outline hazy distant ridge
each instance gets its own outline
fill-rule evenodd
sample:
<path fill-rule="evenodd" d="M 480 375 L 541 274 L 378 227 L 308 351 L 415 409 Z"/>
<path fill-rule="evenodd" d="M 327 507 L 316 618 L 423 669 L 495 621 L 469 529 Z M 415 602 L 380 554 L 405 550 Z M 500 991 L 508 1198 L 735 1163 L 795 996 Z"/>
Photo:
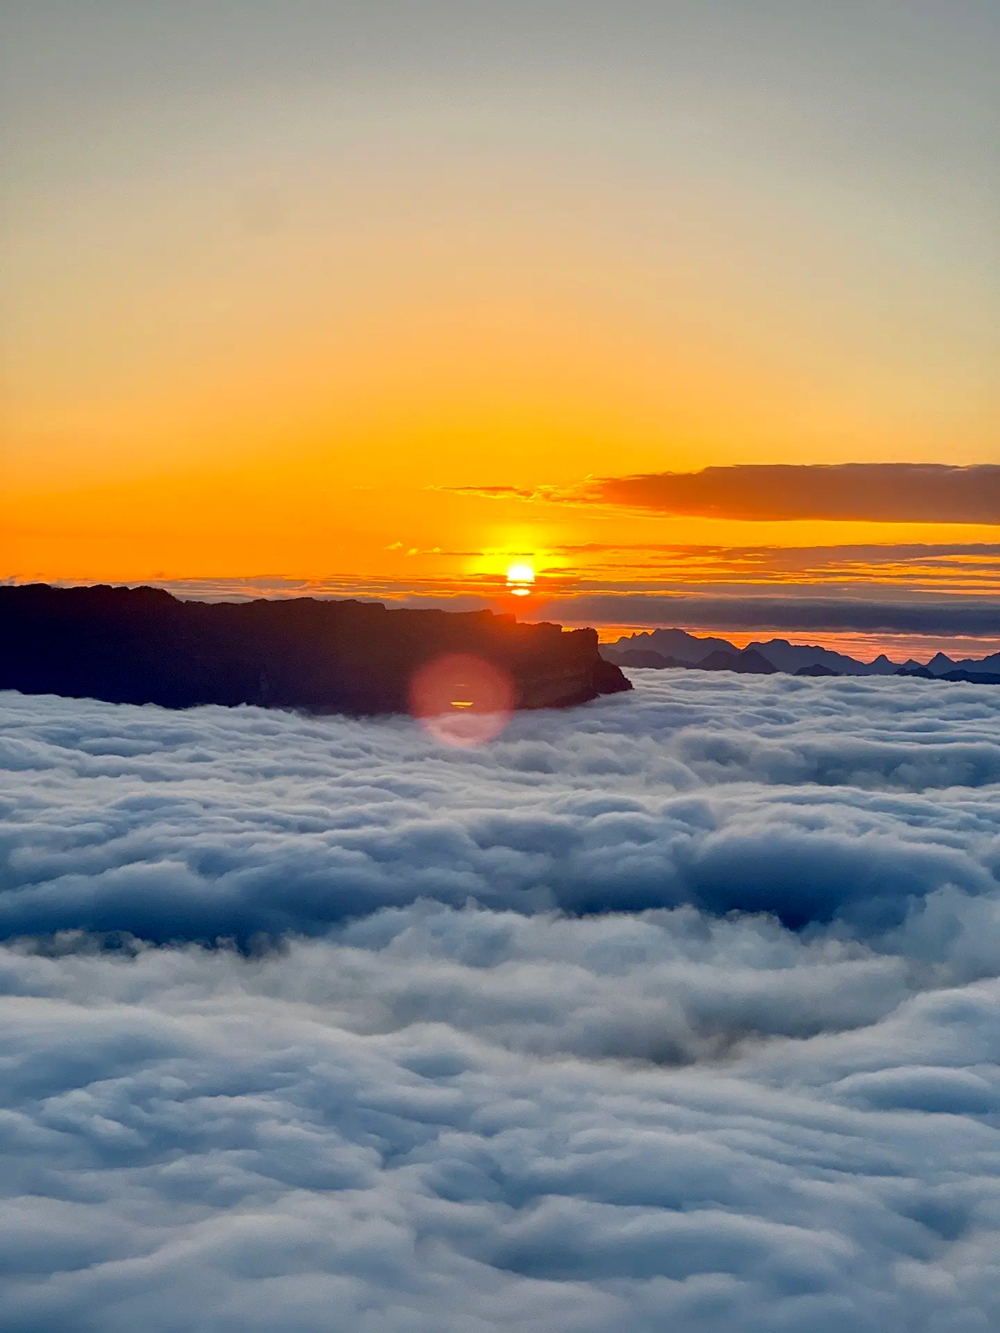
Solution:
<path fill-rule="evenodd" d="M 741 650 L 727 640 L 716 637 L 698 637 L 676 627 L 626 635 L 612 644 L 602 645 L 601 654 L 620 666 L 662 668 L 673 667 L 736 671 L 747 674 L 769 674 L 772 670 L 789 674 L 888 675 L 916 672 L 938 678 L 964 678 L 959 673 L 986 678 L 1000 674 L 1000 652 L 977 659 L 955 660 L 940 652 L 923 664 L 911 659 L 904 662 L 893 662 L 883 653 L 868 663 L 818 645 L 794 645 L 781 638 L 752 642 Z"/>

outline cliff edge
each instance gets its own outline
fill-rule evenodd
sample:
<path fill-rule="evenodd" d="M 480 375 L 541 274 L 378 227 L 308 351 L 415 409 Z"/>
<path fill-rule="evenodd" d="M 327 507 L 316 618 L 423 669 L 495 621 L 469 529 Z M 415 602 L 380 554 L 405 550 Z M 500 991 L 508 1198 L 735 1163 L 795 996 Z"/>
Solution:
<path fill-rule="evenodd" d="M 206 704 L 247 704 L 362 715 L 408 711 L 410 685 L 415 673 L 432 661 L 452 653 L 484 659 L 510 678 L 514 708 L 564 707 L 632 688 L 620 669 L 600 656 L 594 629 L 566 631 L 556 624 L 520 624 L 511 616 L 486 611 L 463 613 L 434 610 L 387 610 L 382 604 L 305 598 L 281 601 L 259 600 L 238 604 L 182 601 L 160 589 L 115 587 L 59 588 L 39 584 L 0 587 L 0 688 L 177 708 Z"/>

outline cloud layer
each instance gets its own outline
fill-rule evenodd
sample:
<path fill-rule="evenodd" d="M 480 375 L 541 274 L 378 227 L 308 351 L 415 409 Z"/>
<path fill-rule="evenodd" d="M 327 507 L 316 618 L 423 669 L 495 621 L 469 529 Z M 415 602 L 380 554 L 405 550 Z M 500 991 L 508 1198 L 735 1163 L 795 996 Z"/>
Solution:
<path fill-rule="evenodd" d="M 583 593 L 573 597 L 555 598 L 545 604 L 545 613 L 552 618 L 597 623 L 659 626 L 673 624 L 728 631 L 753 630 L 815 631 L 982 637 L 992 642 L 1000 622 L 1000 600 L 984 595 L 943 599 L 874 600 L 854 597 L 796 596 L 710 595 L 610 591 Z"/>
<path fill-rule="evenodd" d="M 886 463 L 853 463 L 829 465 L 750 464 L 707 468 L 695 473 L 664 473 L 602 479 L 592 489 L 593 498 L 614 504 L 651 509 L 676 515 L 749 520 L 823 519 L 892 522 L 1000 523 L 1000 466 L 982 465 L 964 467 L 941 464 Z"/>
<path fill-rule="evenodd" d="M 472 752 L 440 751 L 412 720 L 309 719 L 257 709 L 208 708 L 184 712 L 10 696 L 1 753 L 11 770 L 6 824 L 14 846 L 0 878 L 0 937 L 73 929 L 129 932 L 157 942 L 324 932 L 331 923 L 426 897 L 461 907 L 469 898 L 494 908 L 601 912 L 694 904 L 712 911 L 771 911 L 794 925 L 832 918 L 893 923 L 906 902 L 951 882 L 974 894 L 989 891 L 1000 812 L 982 810 L 981 788 L 1000 782 L 1000 696 L 976 686 L 922 689 L 907 682 L 813 684 L 786 679 L 736 689 L 732 683 L 671 678 L 646 684 L 640 698 L 611 698 L 583 711 L 518 715 L 497 744 Z"/>
<path fill-rule="evenodd" d="M 1000 908 L 1000 691 L 905 680 L 719 679 L 637 672 L 637 693 L 568 713 L 520 716 L 499 742 L 475 753 L 439 750 L 411 723 L 308 719 L 250 709 L 166 711 L 4 695 L 2 933 L 26 938 L 0 948 L 3 1226 L 0 1230 L 0 1330 L 219 1330 L 635 1330 L 977 1333 L 998 1323 Z M 247 950 L 192 943 L 235 935 Z"/>

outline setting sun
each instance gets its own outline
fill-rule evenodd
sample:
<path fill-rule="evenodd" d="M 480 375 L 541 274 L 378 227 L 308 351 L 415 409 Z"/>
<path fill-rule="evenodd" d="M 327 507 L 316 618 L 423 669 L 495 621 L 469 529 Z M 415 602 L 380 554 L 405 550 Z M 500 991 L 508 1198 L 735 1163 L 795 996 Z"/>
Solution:
<path fill-rule="evenodd" d="M 1000 1333 L 1000 296 L 997 286 L 998 0 L 0 0 L 2 90 L 0 351 L 0 1082 L 0 1330 L 434 1333 L 653 1333 Z"/>
<path fill-rule="evenodd" d="M 511 565 L 507 571 L 507 586 L 512 595 L 522 597 L 528 596 L 535 579 L 534 570 L 529 564 L 519 562 Z"/>
<path fill-rule="evenodd" d="M 535 579 L 534 569 L 526 563 L 515 563 L 510 566 L 507 571 L 507 580 L 508 584 L 533 584 Z"/>

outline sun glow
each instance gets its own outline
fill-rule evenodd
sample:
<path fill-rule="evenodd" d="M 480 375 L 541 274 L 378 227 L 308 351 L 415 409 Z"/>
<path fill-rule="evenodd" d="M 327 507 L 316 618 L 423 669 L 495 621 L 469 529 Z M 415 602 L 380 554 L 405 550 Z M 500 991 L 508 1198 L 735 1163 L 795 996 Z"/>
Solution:
<path fill-rule="evenodd" d="M 507 586 L 512 595 L 521 597 L 529 595 L 535 580 L 534 570 L 531 565 L 521 562 L 510 565 L 507 571 Z"/>
<path fill-rule="evenodd" d="M 530 565 L 523 563 L 515 563 L 510 566 L 507 571 L 507 581 L 510 583 L 533 583 L 535 577 L 533 569 Z"/>

